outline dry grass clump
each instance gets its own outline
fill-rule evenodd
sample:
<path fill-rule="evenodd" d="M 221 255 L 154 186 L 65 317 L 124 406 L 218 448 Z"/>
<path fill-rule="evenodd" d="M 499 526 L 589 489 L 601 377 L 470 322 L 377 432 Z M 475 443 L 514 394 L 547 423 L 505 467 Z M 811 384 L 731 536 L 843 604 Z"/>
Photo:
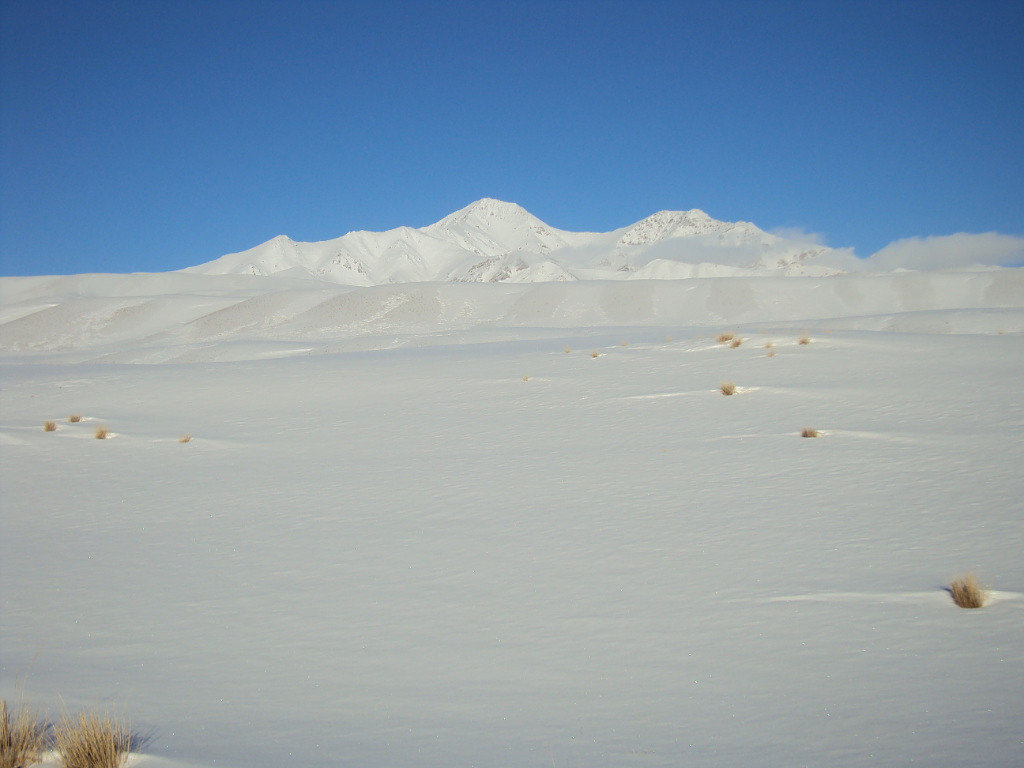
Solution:
<path fill-rule="evenodd" d="M 591 352 L 591 357 L 594 358 L 598 358 L 600 355 L 600 353 L 596 350 Z"/>
<path fill-rule="evenodd" d="M 0 700 L 0 768 L 25 768 L 39 761 L 43 750 L 45 729 L 39 720 L 34 710 L 24 705 L 19 706 L 12 715 L 5 700 Z"/>
<path fill-rule="evenodd" d="M 526 382 L 530 380 L 531 377 L 528 375 L 523 375 L 522 377 L 522 381 Z"/>
<path fill-rule="evenodd" d="M 729 396 L 733 395 L 736 391 L 736 385 L 731 382 L 722 382 L 720 385 L 720 390 L 722 395 Z"/>
<path fill-rule="evenodd" d="M 744 341 L 740 338 L 735 338 L 729 343 L 730 348 L 738 348 Z"/>
<path fill-rule="evenodd" d="M 571 348 L 567 346 L 563 348 L 563 350 L 565 354 L 568 354 L 572 352 Z"/>
<path fill-rule="evenodd" d="M 179 444 L 180 443 L 187 443 L 191 441 L 192 437 L 190 434 L 186 434 L 178 439 Z"/>
<path fill-rule="evenodd" d="M 982 608 L 986 600 L 987 594 L 975 577 L 973 573 L 968 573 L 964 576 L 953 580 L 949 587 L 949 591 L 955 604 L 959 607 L 968 609 Z"/>
<path fill-rule="evenodd" d="M 97 439 L 107 439 L 109 435 L 108 430 L 104 427 L 100 426 L 95 430 L 94 437 Z"/>
<path fill-rule="evenodd" d="M 732 341 L 735 337 L 734 333 L 729 333 L 721 333 L 716 339 L 718 343 L 724 344 Z"/>
<path fill-rule="evenodd" d="M 801 430 L 801 437 L 806 438 L 816 438 L 820 436 L 818 429 L 808 427 Z"/>
<path fill-rule="evenodd" d="M 44 422 L 43 429 L 47 432 L 51 432 L 56 431 L 57 427 L 55 421 L 49 420 Z"/>
<path fill-rule="evenodd" d="M 807 336 L 803 336 L 799 338 L 798 343 L 800 345 L 808 345 L 811 343 L 811 339 Z"/>
<path fill-rule="evenodd" d="M 68 417 L 68 423 L 78 423 L 82 421 L 82 416 L 78 414 L 73 414 Z"/>
<path fill-rule="evenodd" d="M 84 712 L 74 718 L 64 715 L 54 731 L 55 748 L 66 768 L 121 768 L 125 763 L 131 748 L 131 735 L 129 726 L 109 715 Z"/>

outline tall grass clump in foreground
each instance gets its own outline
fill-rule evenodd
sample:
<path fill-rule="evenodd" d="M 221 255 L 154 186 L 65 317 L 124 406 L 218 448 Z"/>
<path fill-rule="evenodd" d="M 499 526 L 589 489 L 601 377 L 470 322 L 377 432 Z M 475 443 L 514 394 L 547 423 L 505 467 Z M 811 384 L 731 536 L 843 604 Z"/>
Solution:
<path fill-rule="evenodd" d="M 47 420 L 49 421 L 45 421 L 43 427 L 44 431 L 49 432 L 56 431 L 57 427 L 55 422 L 51 420 Z"/>
<path fill-rule="evenodd" d="M 969 573 L 964 576 L 953 580 L 949 588 L 950 593 L 954 602 L 958 607 L 969 609 L 982 608 L 988 595 L 980 585 L 973 573 Z"/>
<path fill-rule="evenodd" d="M 45 729 L 38 719 L 34 710 L 24 705 L 19 706 L 12 716 L 6 700 L 0 700 L 0 768 L 24 768 L 38 762 L 42 753 Z"/>
<path fill-rule="evenodd" d="M 64 715 L 55 729 L 54 738 L 55 748 L 66 768 L 121 768 L 125 763 L 131 748 L 131 734 L 128 726 L 110 716 L 83 712 L 75 718 Z"/>

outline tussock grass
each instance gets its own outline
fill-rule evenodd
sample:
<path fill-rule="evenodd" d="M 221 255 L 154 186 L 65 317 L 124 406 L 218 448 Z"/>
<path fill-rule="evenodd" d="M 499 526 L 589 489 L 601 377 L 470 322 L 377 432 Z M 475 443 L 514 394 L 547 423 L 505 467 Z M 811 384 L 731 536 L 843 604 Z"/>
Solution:
<path fill-rule="evenodd" d="M 124 765 L 130 751 L 132 738 L 129 726 L 108 714 L 102 715 L 90 712 L 84 712 L 73 718 L 65 714 L 56 727 L 54 734 L 55 748 L 66 768 L 120 768 Z"/>
<path fill-rule="evenodd" d="M 25 705 L 20 705 L 12 713 L 6 700 L 0 700 L 0 768 L 25 768 L 39 761 L 43 750 L 45 729 L 34 710 Z"/>
<path fill-rule="evenodd" d="M 820 436 L 820 432 L 815 428 L 805 427 L 801 432 L 801 437 L 806 438 L 816 438 Z"/>
<path fill-rule="evenodd" d="M 949 587 L 949 591 L 955 604 L 959 607 L 967 609 L 982 608 L 988 595 L 972 572 L 967 574 L 952 581 Z"/>
<path fill-rule="evenodd" d="M 52 420 L 44 421 L 43 429 L 47 432 L 51 432 L 56 431 L 57 427 L 56 423 Z"/>
<path fill-rule="evenodd" d="M 104 427 L 100 426 L 95 430 L 94 437 L 97 439 L 107 439 L 109 435 L 108 430 Z"/>
<path fill-rule="evenodd" d="M 68 417 L 68 423 L 78 423 L 82 421 L 82 416 L 78 414 L 73 414 Z"/>
<path fill-rule="evenodd" d="M 732 333 L 725 332 L 720 334 L 716 339 L 718 343 L 724 344 L 732 341 L 736 336 Z"/>
<path fill-rule="evenodd" d="M 730 348 L 738 348 L 744 341 L 740 338 L 735 338 L 729 343 Z"/>
<path fill-rule="evenodd" d="M 807 336 L 803 336 L 799 338 L 798 343 L 800 345 L 808 345 L 811 343 L 811 339 Z"/>
<path fill-rule="evenodd" d="M 600 355 L 600 353 L 596 350 L 591 352 L 591 357 L 594 358 L 598 358 Z"/>
<path fill-rule="evenodd" d="M 191 441 L 192 437 L 190 434 L 186 434 L 178 439 L 179 444 L 180 443 L 187 443 Z"/>
<path fill-rule="evenodd" d="M 736 393 L 736 385 L 732 382 L 722 382 L 720 386 L 721 395 L 730 396 Z"/>
<path fill-rule="evenodd" d="M 530 380 L 531 377 L 528 375 L 523 375 L 522 377 L 522 381 L 526 382 Z"/>

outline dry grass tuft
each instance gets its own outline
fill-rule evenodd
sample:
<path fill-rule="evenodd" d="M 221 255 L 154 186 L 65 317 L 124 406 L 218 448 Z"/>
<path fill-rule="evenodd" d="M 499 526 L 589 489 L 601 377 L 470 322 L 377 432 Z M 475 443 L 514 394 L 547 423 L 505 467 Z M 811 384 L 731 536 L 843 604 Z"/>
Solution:
<path fill-rule="evenodd" d="M 131 737 L 130 728 L 122 722 L 110 716 L 84 712 L 74 718 L 64 715 L 54 731 L 55 748 L 66 768 L 121 768 L 125 763 L 131 748 Z"/>
<path fill-rule="evenodd" d="M 56 423 L 52 420 L 44 421 L 43 429 L 47 432 L 51 432 L 56 431 L 57 427 Z"/>
<path fill-rule="evenodd" d="M 563 351 L 564 351 L 565 354 L 570 354 L 572 351 L 570 347 L 566 346 Z"/>
<path fill-rule="evenodd" d="M 109 435 L 108 430 L 104 427 L 100 426 L 95 430 L 94 437 L 97 439 L 107 439 Z"/>
<path fill-rule="evenodd" d="M 721 333 L 716 339 L 718 343 L 724 344 L 732 341 L 736 336 L 732 333 Z"/>
<path fill-rule="evenodd" d="M 598 358 L 600 355 L 600 353 L 596 350 L 591 352 L 591 357 L 594 358 Z"/>
<path fill-rule="evenodd" d="M 77 414 L 73 414 L 68 417 L 68 423 L 78 423 L 82 421 L 82 416 Z"/>
<path fill-rule="evenodd" d="M 801 432 L 801 437 L 806 438 L 816 438 L 820 436 L 819 432 L 816 428 L 804 428 Z"/>
<path fill-rule="evenodd" d="M 191 441 L 192 437 L 190 434 L 186 434 L 178 439 L 179 444 L 180 443 L 187 443 Z"/>
<path fill-rule="evenodd" d="M 733 395 L 736 391 L 736 385 L 731 382 L 722 382 L 720 385 L 720 390 L 722 395 L 729 396 Z"/>
<path fill-rule="evenodd" d="M 530 380 L 531 377 L 528 375 L 523 375 L 522 377 L 522 381 L 526 382 Z"/>
<path fill-rule="evenodd" d="M 975 577 L 973 573 L 968 573 L 964 576 L 953 580 L 949 587 L 949 591 L 955 604 L 959 607 L 968 609 L 982 608 L 986 600 L 987 594 Z"/>
<path fill-rule="evenodd" d="M 739 338 L 735 338 L 729 343 L 730 348 L 738 348 L 743 342 L 743 340 Z"/>
<path fill-rule="evenodd" d="M 25 768 L 39 761 L 43 750 L 45 730 L 34 710 L 24 705 L 19 706 L 12 715 L 5 700 L 0 700 L 0 768 Z"/>
<path fill-rule="evenodd" d="M 811 339 L 807 336 L 803 336 L 799 338 L 798 343 L 800 345 L 808 345 L 811 343 Z"/>

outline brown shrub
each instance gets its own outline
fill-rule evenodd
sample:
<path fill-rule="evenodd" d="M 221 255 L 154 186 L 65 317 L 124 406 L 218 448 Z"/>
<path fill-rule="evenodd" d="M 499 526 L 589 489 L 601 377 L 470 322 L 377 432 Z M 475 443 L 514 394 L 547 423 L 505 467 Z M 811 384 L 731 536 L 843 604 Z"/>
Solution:
<path fill-rule="evenodd" d="M 108 715 L 84 712 L 74 718 L 64 715 L 54 731 L 55 748 L 66 768 L 121 768 L 127 759 L 131 745 L 131 735 L 129 726 Z"/>
<path fill-rule="evenodd" d="M 736 385 L 731 382 L 722 382 L 720 385 L 720 390 L 723 395 L 728 396 L 733 395 L 736 391 Z"/>
<path fill-rule="evenodd" d="M 51 420 L 47 420 L 49 421 L 45 421 L 43 427 L 44 431 L 49 432 L 56 431 L 57 427 L 55 422 Z"/>
<path fill-rule="evenodd" d="M 732 341 L 735 337 L 734 333 L 729 333 L 721 333 L 717 338 L 717 342 L 724 344 Z"/>
<path fill-rule="evenodd" d="M 600 355 L 600 353 L 596 350 L 591 352 L 591 357 L 594 358 L 598 358 Z"/>
<path fill-rule="evenodd" d="M 808 345 L 811 343 L 811 339 L 807 336 L 803 336 L 799 338 L 798 343 L 800 345 Z"/>
<path fill-rule="evenodd" d="M 82 421 L 82 416 L 77 414 L 73 414 L 68 417 L 68 423 L 78 423 Z"/>
<path fill-rule="evenodd" d="M 967 609 L 982 608 L 985 602 L 987 594 L 975 577 L 973 573 L 968 573 L 964 576 L 953 580 L 949 587 L 949 591 L 955 604 L 959 607 Z"/>
<path fill-rule="evenodd" d="M 743 340 L 739 338 L 735 338 L 729 343 L 730 348 L 738 348 L 743 342 Z"/>
<path fill-rule="evenodd" d="M 192 437 L 190 434 L 186 434 L 178 439 L 179 444 L 180 443 L 187 443 L 191 441 Z"/>
<path fill-rule="evenodd" d="M 45 730 L 33 709 L 21 704 L 12 715 L 6 700 L 0 700 L 0 768 L 25 768 L 39 761 L 43 750 Z"/>
<path fill-rule="evenodd" d="M 803 429 L 801 433 L 801 437 L 808 438 L 816 438 L 821 435 L 817 429 L 808 427 Z"/>
<path fill-rule="evenodd" d="M 104 427 L 100 426 L 95 430 L 94 437 L 97 439 L 107 439 L 109 435 L 108 430 Z"/>

